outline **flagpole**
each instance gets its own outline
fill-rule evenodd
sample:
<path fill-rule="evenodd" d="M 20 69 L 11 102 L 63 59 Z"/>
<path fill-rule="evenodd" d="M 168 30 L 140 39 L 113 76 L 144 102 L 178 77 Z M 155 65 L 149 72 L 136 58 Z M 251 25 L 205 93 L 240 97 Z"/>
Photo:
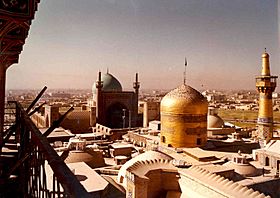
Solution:
<path fill-rule="evenodd" d="M 185 56 L 185 63 L 184 76 L 184 85 L 186 85 L 186 71 L 187 61 Z"/>

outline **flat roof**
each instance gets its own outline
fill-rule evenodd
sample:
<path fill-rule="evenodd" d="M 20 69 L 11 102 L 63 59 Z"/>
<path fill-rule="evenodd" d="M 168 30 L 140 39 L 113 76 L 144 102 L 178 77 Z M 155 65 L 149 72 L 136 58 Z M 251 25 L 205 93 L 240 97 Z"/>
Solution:
<path fill-rule="evenodd" d="M 86 164 L 87 163 L 81 162 L 77 162 L 73 163 L 70 163 L 66 164 L 69 168 L 74 174 L 80 182 L 83 185 L 87 192 L 91 193 L 103 190 L 108 186 L 109 182 L 108 182 L 101 176 L 95 171 Z M 46 164 L 47 182 L 48 180 L 47 187 L 50 190 L 52 190 L 53 180 L 53 172 L 51 168 L 48 164 Z"/>
<path fill-rule="evenodd" d="M 88 138 L 102 136 L 105 134 L 100 132 L 95 132 L 93 133 L 92 131 L 91 133 L 87 133 L 75 134 L 75 135 L 80 137 L 83 138 Z"/>
<path fill-rule="evenodd" d="M 135 147 L 131 144 L 119 143 L 114 143 L 110 145 L 111 147 L 115 149 L 122 148 L 131 148 Z"/>
<path fill-rule="evenodd" d="M 202 149 L 198 147 L 194 147 L 196 148 L 183 148 L 183 152 L 184 152 L 188 155 L 189 155 L 198 159 L 209 158 L 211 158 L 216 157 L 211 153 L 207 152 Z"/>
<path fill-rule="evenodd" d="M 89 193 L 103 190 L 106 188 L 109 183 L 101 176 L 95 171 L 89 167 L 86 163 L 82 162 L 78 162 L 74 163 L 68 163 L 67 165 L 72 171 L 81 183 Z"/>

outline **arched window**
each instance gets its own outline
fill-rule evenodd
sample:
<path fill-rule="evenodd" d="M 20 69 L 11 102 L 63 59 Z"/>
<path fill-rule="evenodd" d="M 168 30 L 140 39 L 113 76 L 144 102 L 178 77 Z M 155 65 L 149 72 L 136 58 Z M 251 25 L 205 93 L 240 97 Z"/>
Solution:
<path fill-rule="evenodd" d="M 164 144 L 166 141 L 166 140 L 165 136 L 161 136 L 161 140 Z"/>
<path fill-rule="evenodd" d="M 46 127 L 50 127 L 50 124 L 49 117 L 50 116 L 46 115 Z"/>
<path fill-rule="evenodd" d="M 269 166 L 269 157 L 266 157 L 265 160 L 265 166 Z"/>
<path fill-rule="evenodd" d="M 123 182 L 124 177 L 122 175 L 120 178 L 120 183 L 124 183 Z"/>
<path fill-rule="evenodd" d="M 197 138 L 197 145 L 201 145 L 201 138 Z"/>

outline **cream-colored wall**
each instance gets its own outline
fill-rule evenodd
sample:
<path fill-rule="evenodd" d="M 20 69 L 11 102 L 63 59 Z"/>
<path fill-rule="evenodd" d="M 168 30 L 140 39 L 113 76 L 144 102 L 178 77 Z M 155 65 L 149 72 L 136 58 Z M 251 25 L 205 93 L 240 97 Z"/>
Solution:
<path fill-rule="evenodd" d="M 155 120 L 159 120 L 160 118 L 160 102 L 150 101 L 146 102 L 143 102 L 143 127 L 148 127 L 149 120 L 150 121 Z"/>
<path fill-rule="evenodd" d="M 224 198 L 228 197 L 224 195 L 207 186 L 206 186 L 202 183 L 196 181 L 184 176 L 181 176 L 180 180 L 179 178 L 179 183 L 182 193 L 181 197 L 187 197 L 204 198 L 208 198 L 212 197 L 219 198 Z"/>
<path fill-rule="evenodd" d="M 136 176 L 138 175 L 131 174 L 127 174 L 133 176 L 131 178 L 127 177 L 127 193 L 126 197 L 141 198 L 156 198 L 160 196 L 161 195 L 167 194 L 168 191 L 176 191 L 180 192 L 180 187 L 178 181 L 178 174 L 176 170 L 175 172 L 169 171 L 165 171 L 161 169 L 157 169 L 159 170 L 153 170 L 148 173 L 145 176 L 141 177 Z"/>
<path fill-rule="evenodd" d="M 147 198 L 148 196 L 148 185 L 149 179 L 147 178 L 142 178 L 137 176 L 133 174 L 129 174 L 133 177 L 131 178 L 127 178 L 127 185 L 126 194 L 126 198 Z"/>

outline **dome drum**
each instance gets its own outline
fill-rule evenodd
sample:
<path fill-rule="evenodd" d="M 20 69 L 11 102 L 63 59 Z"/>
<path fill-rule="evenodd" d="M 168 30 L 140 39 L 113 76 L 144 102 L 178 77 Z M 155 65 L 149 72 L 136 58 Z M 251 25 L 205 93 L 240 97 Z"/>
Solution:
<path fill-rule="evenodd" d="M 178 148 L 183 147 L 195 147 L 200 146 L 205 144 L 207 140 L 207 115 L 202 115 L 198 117 L 201 117 L 199 122 L 188 122 L 184 121 L 189 119 L 182 119 L 183 115 L 177 117 L 165 115 L 161 114 L 161 123 L 162 121 L 161 130 L 161 142 L 167 145 Z M 197 119 L 198 116 L 193 116 Z"/>

